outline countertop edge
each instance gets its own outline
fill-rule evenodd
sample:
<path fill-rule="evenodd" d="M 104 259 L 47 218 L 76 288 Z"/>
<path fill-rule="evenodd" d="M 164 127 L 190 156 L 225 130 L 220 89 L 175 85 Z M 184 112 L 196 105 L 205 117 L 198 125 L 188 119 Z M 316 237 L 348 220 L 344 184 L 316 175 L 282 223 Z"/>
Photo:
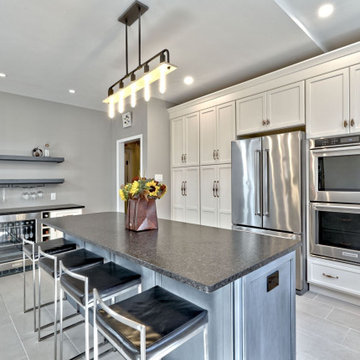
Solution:
<path fill-rule="evenodd" d="M 0 216 L 16 214 L 20 214 L 31 213 L 46 211 L 52 211 L 70 209 L 85 208 L 85 206 L 84 205 L 74 204 L 60 204 L 58 205 L 47 205 L 41 206 L 27 207 L 23 208 L 19 207 L 12 208 L 0 209 Z"/>

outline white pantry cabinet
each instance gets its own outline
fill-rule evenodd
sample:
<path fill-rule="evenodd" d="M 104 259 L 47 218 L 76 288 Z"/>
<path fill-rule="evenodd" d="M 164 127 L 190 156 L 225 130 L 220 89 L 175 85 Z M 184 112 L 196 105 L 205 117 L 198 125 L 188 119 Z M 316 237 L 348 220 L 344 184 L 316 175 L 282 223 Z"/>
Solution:
<path fill-rule="evenodd" d="M 197 112 L 177 118 L 171 120 L 171 133 L 172 155 L 172 167 L 191 166 L 199 165 L 199 113 Z"/>
<path fill-rule="evenodd" d="M 258 94 L 237 100 L 236 104 L 237 114 L 236 112 L 237 135 L 242 135 L 266 131 L 292 127 L 301 126 L 305 124 L 305 115 L 304 82 L 302 81 L 277 88 Z"/>
<path fill-rule="evenodd" d="M 200 172 L 201 211 L 201 224 L 203 225 L 231 229 L 232 225 L 231 214 L 231 164 L 224 165 L 202 166 Z"/>
<path fill-rule="evenodd" d="M 223 104 L 200 111 L 200 165 L 206 165 L 222 163 L 231 163 L 231 141 L 235 139 L 235 102 L 228 102 L 230 103 Z"/>
<path fill-rule="evenodd" d="M 185 222 L 199 224 L 200 222 L 200 207 L 199 184 L 199 167 L 188 167 L 184 168 L 176 168 L 172 169 L 172 220 Z"/>

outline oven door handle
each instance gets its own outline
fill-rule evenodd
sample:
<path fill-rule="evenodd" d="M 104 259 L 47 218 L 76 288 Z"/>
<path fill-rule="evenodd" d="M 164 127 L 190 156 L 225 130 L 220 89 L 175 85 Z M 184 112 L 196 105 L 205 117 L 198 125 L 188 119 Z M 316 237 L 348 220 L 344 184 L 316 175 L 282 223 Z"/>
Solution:
<path fill-rule="evenodd" d="M 322 155 L 326 157 L 328 154 L 337 153 L 339 154 L 339 156 L 345 155 L 358 154 L 360 150 L 360 145 L 348 146 L 343 146 L 339 145 L 341 146 L 328 147 L 328 148 L 325 147 L 317 149 L 315 148 L 310 149 L 310 152 L 316 156 L 317 157 L 321 156 Z"/>
<path fill-rule="evenodd" d="M 335 212 L 356 213 L 360 213 L 360 205 L 346 204 L 335 204 L 327 203 L 329 204 L 321 203 L 311 203 L 311 208 L 316 211 L 326 211 Z"/>

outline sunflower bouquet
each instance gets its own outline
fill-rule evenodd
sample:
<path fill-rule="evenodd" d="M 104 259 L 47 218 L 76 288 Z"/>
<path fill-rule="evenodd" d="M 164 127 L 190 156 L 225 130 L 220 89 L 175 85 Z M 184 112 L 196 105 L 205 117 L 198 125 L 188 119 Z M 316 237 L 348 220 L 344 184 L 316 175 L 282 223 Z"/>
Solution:
<path fill-rule="evenodd" d="M 158 182 L 151 178 L 150 179 L 144 178 L 134 178 L 133 182 L 121 186 L 119 193 L 121 200 L 125 201 L 131 199 L 140 199 L 142 198 L 147 200 L 152 199 L 159 199 L 164 196 L 167 190 L 166 185 Z"/>

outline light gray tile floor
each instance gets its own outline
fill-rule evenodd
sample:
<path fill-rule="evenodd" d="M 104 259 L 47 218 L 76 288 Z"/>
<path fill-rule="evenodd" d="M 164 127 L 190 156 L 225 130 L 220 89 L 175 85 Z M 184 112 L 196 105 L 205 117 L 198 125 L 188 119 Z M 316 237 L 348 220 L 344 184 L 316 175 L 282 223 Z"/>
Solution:
<path fill-rule="evenodd" d="M 297 360 L 360 360 L 360 307 L 315 293 L 309 292 L 302 296 L 296 296 L 297 314 Z M 49 360 L 53 358 L 53 339 L 50 338 L 39 343 L 33 331 L 33 322 L 32 313 L 23 313 L 22 273 L 0 278 L 0 359 L 23 360 Z M 84 350 L 83 327 L 80 326 L 65 332 L 64 353 L 65 359 L 76 355 Z M 44 276 L 44 290 L 43 301 L 50 300 L 52 295 L 52 280 Z M 43 313 L 43 321 L 47 323 L 52 317 L 53 307 L 47 307 Z M 122 360 L 121 356 L 115 352 L 103 357 L 104 360 Z M 27 289 L 30 296 L 31 294 L 30 279 L 32 274 L 27 273 L 29 282 Z M 73 310 L 71 306 L 67 306 L 65 312 L 69 313 Z M 31 305 L 31 300 L 29 295 L 29 305 Z"/>

